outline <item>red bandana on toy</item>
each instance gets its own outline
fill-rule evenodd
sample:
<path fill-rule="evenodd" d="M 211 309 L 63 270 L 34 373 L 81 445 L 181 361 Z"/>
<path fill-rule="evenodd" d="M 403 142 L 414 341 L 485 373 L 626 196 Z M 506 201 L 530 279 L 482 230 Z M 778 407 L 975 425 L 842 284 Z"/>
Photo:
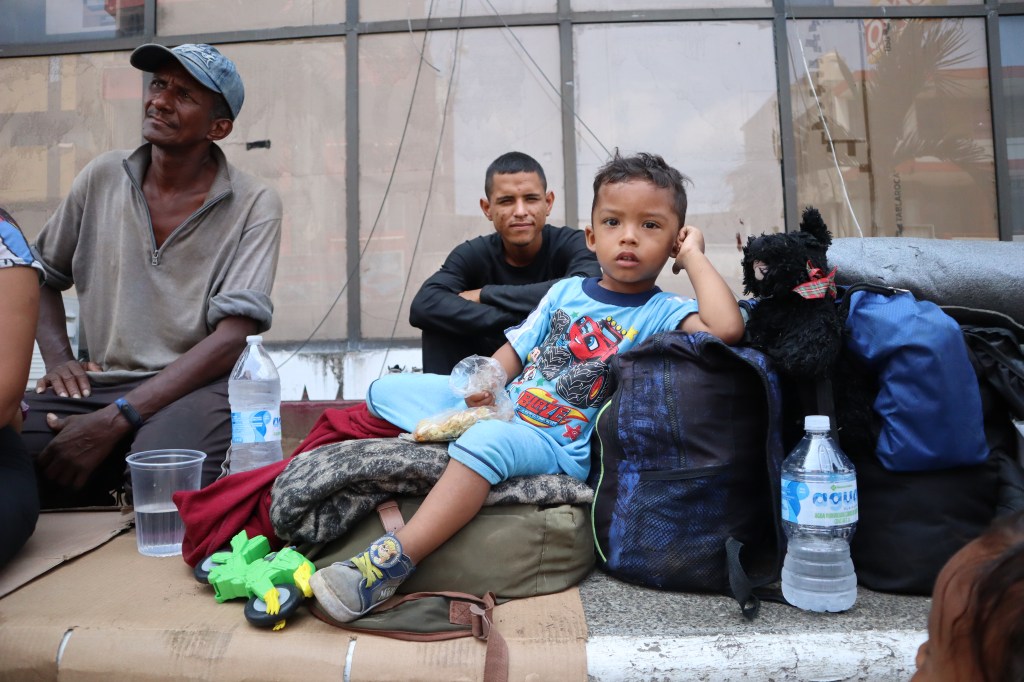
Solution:
<path fill-rule="evenodd" d="M 808 273 L 810 280 L 793 288 L 793 291 L 797 293 L 805 299 L 817 299 L 824 298 L 830 294 L 834 299 L 838 293 L 834 279 L 838 267 L 833 267 L 831 271 L 825 276 L 822 269 L 814 267 L 809 260 L 807 266 Z"/>

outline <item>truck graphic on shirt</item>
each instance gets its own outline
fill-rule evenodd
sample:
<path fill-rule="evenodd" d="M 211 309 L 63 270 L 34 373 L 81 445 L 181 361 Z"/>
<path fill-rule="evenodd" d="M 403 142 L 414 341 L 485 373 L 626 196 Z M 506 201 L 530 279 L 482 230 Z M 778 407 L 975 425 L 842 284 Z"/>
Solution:
<path fill-rule="evenodd" d="M 537 368 L 545 378 L 554 381 L 557 393 L 571 405 L 581 408 L 595 407 L 603 403 L 612 392 L 610 367 L 608 361 L 617 353 L 620 343 L 625 336 L 621 327 L 609 317 L 598 321 L 589 316 L 581 316 L 574 321 L 562 310 L 557 310 L 551 317 L 551 330 L 537 358 Z"/>

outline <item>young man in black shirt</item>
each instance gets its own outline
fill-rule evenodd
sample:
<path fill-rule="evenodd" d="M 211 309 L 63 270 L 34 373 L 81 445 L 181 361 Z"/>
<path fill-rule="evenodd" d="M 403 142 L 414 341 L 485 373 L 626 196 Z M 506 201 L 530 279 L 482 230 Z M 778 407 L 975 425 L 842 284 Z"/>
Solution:
<path fill-rule="evenodd" d="M 409 323 L 422 330 L 423 372 L 448 375 L 458 361 L 471 355 L 489 356 L 505 343 L 504 330 L 521 322 L 537 304 L 554 282 L 570 276 L 599 277 L 601 272 L 595 256 L 586 246 L 584 231 L 569 227 L 556 227 L 545 223 L 554 202 L 554 193 L 547 190 L 545 172 L 536 160 L 522 152 L 509 152 L 497 158 L 487 169 L 485 179 L 485 197 L 480 200 L 481 209 L 494 226 L 496 232 L 461 243 L 449 254 L 439 271 L 425 281 L 411 304 Z"/>

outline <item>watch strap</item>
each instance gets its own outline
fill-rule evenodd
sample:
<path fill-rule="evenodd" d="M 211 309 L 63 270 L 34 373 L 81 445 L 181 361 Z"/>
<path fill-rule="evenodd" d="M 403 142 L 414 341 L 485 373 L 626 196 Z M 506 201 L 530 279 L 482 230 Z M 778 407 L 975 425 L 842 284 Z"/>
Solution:
<path fill-rule="evenodd" d="M 122 397 L 115 400 L 115 404 L 120 412 L 128 421 L 135 430 L 138 430 L 143 425 L 144 421 L 138 412 L 126 399 Z"/>

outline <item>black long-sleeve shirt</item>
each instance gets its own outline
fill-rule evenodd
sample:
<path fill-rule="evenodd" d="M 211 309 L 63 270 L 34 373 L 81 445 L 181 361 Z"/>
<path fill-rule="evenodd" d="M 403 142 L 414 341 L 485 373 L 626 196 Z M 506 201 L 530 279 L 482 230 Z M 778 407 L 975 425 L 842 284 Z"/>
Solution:
<path fill-rule="evenodd" d="M 542 247 L 531 264 L 524 267 L 512 266 L 505 261 L 500 235 L 493 233 L 463 242 L 449 254 L 439 271 L 426 280 L 413 300 L 410 309 L 410 323 L 423 331 L 424 372 L 448 373 L 457 361 L 471 354 L 490 355 L 505 342 L 504 330 L 521 322 L 536 306 L 553 283 L 563 278 L 573 276 L 593 277 L 602 274 L 596 258 L 586 247 L 584 231 L 573 228 L 545 225 L 542 229 Z M 480 289 L 480 303 L 474 303 L 459 297 L 462 291 Z"/>

